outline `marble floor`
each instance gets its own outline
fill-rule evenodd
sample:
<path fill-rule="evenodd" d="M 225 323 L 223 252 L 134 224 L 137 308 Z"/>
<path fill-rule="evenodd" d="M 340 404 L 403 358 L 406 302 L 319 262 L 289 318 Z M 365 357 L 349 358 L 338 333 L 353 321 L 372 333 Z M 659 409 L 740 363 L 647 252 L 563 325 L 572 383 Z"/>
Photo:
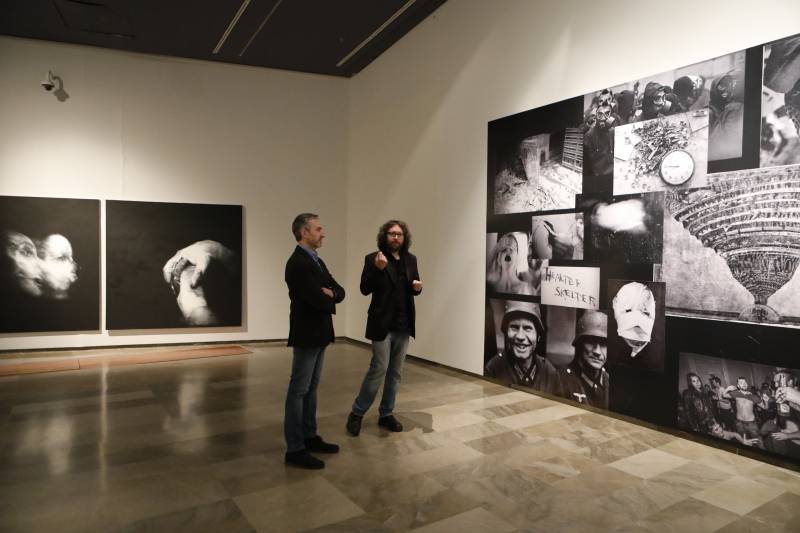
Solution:
<path fill-rule="evenodd" d="M 800 531 L 800 474 L 741 456 L 416 361 L 408 361 L 396 411 L 408 430 L 398 435 L 378 428 L 374 409 L 366 416 L 360 438 L 347 437 L 343 424 L 369 359 L 368 349 L 341 341 L 329 349 L 320 392 L 319 418 L 320 434 L 343 447 L 323 471 L 304 471 L 283 465 L 282 415 L 291 357 L 287 347 L 265 344 L 244 344 L 254 354 L 206 359 L 0 378 L 0 532 L 154 531 L 158 532 L 337 531 L 512 532 L 610 531 L 741 532 Z"/>

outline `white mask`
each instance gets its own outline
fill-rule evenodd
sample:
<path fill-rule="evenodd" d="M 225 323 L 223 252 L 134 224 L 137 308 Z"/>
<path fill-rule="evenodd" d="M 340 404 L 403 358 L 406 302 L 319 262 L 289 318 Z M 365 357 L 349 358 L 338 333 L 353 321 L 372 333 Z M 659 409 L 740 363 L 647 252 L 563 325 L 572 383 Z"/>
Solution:
<path fill-rule="evenodd" d="M 636 282 L 632 282 L 623 286 L 617 293 L 612 302 L 613 312 L 618 325 L 617 332 L 632 349 L 631 357 L 634 357 L 650 342 L 655 319 L 655 299 L 653 293 L 646 285 Z"/>

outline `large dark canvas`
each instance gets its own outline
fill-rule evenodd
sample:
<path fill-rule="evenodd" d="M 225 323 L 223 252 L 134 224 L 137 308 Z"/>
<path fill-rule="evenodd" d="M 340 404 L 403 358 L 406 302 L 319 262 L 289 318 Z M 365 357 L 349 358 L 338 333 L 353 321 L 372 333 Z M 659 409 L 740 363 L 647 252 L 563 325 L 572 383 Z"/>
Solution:
<path fill-rule="evenodd" d="M 100 236 L 100 202 L 96 200 L 1 196 L 0 201 L 0 298 L 0 333 L 17 332 L 89 331 L 100 329 L 100 278 L 99 274 Z"/>
<path fill-rule="evenodd" d="M 118 201 L 107 201 L 107 329 L 136 329 L 227 326 L 240 326 L 242 321 L 242 206 Z"/>

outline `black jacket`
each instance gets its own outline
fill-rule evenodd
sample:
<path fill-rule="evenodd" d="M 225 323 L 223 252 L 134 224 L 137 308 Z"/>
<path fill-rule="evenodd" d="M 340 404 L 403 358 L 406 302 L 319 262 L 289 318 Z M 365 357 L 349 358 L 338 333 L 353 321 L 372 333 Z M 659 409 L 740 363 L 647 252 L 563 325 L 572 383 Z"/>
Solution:
<path fill-rule="evenodd" d="M 311 348 L 322 347 L 334 341 L 334 332 L 331 314 L 335 314 L 335 304 L 343 301 L 346 292 L 333 278 L 321 258 L 319 267 L 307 252 L 298 245 L 286 263 L 285 276 L 291 302 L 290 309 L 290 327 L 288 345 L 303 348 Z M 333 290 L 334 298 L 327 297 L 322 291 L 323 286 Z"/>
<path fill-rule="evenodd" d="M 359 288 L 363 295 L 373 295 L 368 310 L 367 323 L 365 337 L 371 340 L 380 341 L 386 338 L 393 319 L 394 303 L 394 294 L 398 280 L 393 270 L 388 266 L 382 270 L 378 269 L 374 264 L 377 251 L 366 255 Z M 406 252 L 401 254 L 401 259 L 404 263 L 408 284 L 407 294 L 415 296 L 421 293 L 413 290 L 411 283 L 415 280 L 420 280 L 416 258 L 413 254 Z M 409 297 L 407 303 L 408 319 L 411 337 L 415 336 L 415 309 L 413 297 Z"/>

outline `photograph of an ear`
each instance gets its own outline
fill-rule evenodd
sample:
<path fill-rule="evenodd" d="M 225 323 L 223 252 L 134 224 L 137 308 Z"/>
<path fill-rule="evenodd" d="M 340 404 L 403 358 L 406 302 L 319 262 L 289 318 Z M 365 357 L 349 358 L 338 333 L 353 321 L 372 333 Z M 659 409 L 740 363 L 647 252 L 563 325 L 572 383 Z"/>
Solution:
<path fill-rule="evenodd" d="M 241 326 L 242 320 L 242 206 L 118 201 L 107 201 L 107 328 L 112 329 L 138 329 L 227 326 Z"/>
<path fill-rule="evenodd" d="M 99 273 L 100 251 L 100 202 L 96 200 L 0 196 L 0 332 L 95 331 L 100 329 L 100 277 Z"/>

